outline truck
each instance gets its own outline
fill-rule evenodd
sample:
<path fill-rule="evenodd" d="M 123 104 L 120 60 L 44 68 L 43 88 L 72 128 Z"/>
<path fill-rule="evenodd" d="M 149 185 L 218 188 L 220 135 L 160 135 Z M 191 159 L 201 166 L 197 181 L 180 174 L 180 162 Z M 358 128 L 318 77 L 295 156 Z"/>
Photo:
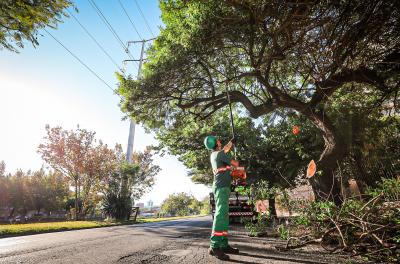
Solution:
<path fill-rule="evenodd" d="M 249 197 L 242 195 L 236 191 L 237 184 L 232 184 L 231 191 L 229 199 L 229 223 L 235 223 L 239 222 L 242 223 L 247 220 L 255 221 L 257 217 L 257 213 L 255 209 L 253 204 L 249 203 Z M 214 194 L 211 192 L 209 195 L 210 199 L 211 211 L 212 216 L 214 219 L 215 209 L 215 203 Z"/>

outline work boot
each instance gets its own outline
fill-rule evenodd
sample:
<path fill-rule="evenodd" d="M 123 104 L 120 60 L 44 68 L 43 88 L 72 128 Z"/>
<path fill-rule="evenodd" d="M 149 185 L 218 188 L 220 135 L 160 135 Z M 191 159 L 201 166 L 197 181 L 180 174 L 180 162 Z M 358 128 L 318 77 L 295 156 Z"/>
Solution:
<path fill-rule="evenodd" d="M 226 255 L 222 249 L 218 248 L 209 248 L 209 254 L 216 257 L 217 258 L 221 260 L 225 261 L 230 259 L 228 255 Z"/>
<path fill-rule="evenodd" d="M 239 250 L 238 248 L 234 248 L 229 245 L 227 247 L 223 248 L 222 249 L 224 253 L 229 254 L 239 254 Z"/>

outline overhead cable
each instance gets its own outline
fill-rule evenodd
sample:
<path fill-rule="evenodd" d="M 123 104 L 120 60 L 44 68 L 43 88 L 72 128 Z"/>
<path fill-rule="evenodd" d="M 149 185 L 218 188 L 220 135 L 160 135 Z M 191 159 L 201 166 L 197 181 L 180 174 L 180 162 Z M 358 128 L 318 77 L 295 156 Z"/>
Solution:
<path fill-rule="evenodd" d="M 141 39 L 143 39 L 136 27 L 129 15 L 122 3 L 121 0 L 118 0 L 119 3 L 125 14 L 128 18 L 132 26 L 139 37 Z"/>
<path fill-rule="evenodd" d="M 147 28 L 153 37 L 155 37 L 155 36 L 152 31 L 147 20 L 142 11 L 137 1 L 138 0 L 134 0 L 135 3 L 142 17 L 143 18 Z"/>
<path fill-rule="evenodd" d="M 93 0 L 88 0 L 91 5 L 101 19 L 114 36 L 121 46 L 131 59 L 133 59 L 133 57 L 129 51 L 129 49 L 125 46 L 123 42 L 119 36 L 109 22 L 102 12 Z M 136 64 L 138 64 L 137 61 Z"/>
<path fill-rule="evenodd" d="M 86 33 L 95 43 L 103 52 L 117 68 L 121 71 L 123 70 L 120 67 L 107 51 L 103 48 L 90 32 L 83 26 L 77 18 L 77 17 L 72 14 L 73 13 L 68 10 L 67 11 L 71 17 L 72 16 L 75 20 Z"/>
<path fill-rule="evenodd" d="M 116 92 L 115 89 L 114 89 L 95 72 L 76 55 L 70 50 L 60 41 L 48 31 L 46 30 L 48 29 L 44 28 L 44 31 L 49 35 L 58 43 L 72 56 L 81 64 L 88 70 L 103 83 L 110 89 L 115 93 Z"/>

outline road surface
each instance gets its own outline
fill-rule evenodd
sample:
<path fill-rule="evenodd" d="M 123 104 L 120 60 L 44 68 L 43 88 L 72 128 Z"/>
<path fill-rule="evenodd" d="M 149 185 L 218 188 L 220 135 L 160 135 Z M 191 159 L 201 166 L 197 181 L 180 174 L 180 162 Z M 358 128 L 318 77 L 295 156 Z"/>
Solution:
<path fill-rule="evenodd" d="M 207 254 L 211 223 L 211 216 L 172 221 L 91 229 L 51 233 L 0 239 L 0 264 L 7 263 L 42 263 L 46 264 L 65 263 L 108 263 L 124 264 L 131 263 L 141 263 L 145 264 L 156 263 L 192 263 L 196 264 L 207 263 L 222 263 Z M 298 251 L 284 252 L 277 251 L 274 246 L 282 242 L 276 239 L 260 238 L 250 238 L 238 227 L 232 227 L 230 242 L 241 249 L 241 255 L 231 255 L 231 261 L 226 263 L 307 263 L 339 263 L 327 255 L 318 253 L 317 257 L 313 254 Z"/>

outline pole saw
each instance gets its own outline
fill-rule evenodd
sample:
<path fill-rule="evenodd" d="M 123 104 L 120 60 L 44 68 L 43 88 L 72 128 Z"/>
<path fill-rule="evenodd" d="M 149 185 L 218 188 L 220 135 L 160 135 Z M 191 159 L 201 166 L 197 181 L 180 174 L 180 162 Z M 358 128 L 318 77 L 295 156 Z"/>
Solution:
<path fill-rule="evenodd" d="M 247 175 L 244 167 L 237 167 L 231 170 L 231 176 L 235 181 L 235 185 L 246 185 L 245 179 L 247 178 Z M 229 105 L 230 117 L 231 128 L 232 138 L 236 139 L 235 129 L 233 117 L 232 106 L 229 92 L 228 83 L 227 81 L 226 83 L 226 92 L 227 100 Z M 234 158 L 236 161 L 237 157 L 236 146 L 235 144 L 233 145 L 234 151 Z"/>

